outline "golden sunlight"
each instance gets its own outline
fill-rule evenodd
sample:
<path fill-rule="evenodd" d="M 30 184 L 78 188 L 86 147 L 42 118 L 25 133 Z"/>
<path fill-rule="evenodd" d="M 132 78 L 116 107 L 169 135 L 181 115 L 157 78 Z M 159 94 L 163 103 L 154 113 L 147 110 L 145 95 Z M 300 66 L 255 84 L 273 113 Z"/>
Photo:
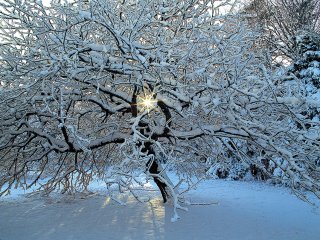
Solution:
<path fill-rule="evenodd" d="M 140 97 L 138 100 L 138 106 L 142 106 L 141 107 L 142 112 L 143 110 L 147 110 L 148 112 L 156 107 L 157 100 L 153 99 L 152 95 L 148 95 L 144 97 Z"/>

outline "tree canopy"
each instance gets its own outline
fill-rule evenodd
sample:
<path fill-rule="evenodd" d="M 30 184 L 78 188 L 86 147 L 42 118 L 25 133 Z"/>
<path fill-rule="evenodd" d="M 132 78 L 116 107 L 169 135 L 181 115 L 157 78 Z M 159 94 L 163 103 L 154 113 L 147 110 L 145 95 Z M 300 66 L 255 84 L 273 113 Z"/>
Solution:
<path fill-rule="evenodd" d="M 320 198 L 319 135 L 319 123 L 306 118 L 301 112 L 311 104 L 319 108 L 319 103 L 310 101 L 300 94 L 302 85 L 288 85 L 254 46 L 260 37 L 239 14 L 218 14 L 216 9 L 230 1 L 202 1 L 196 0 L 174 1 L 116 1 L 92 0 L 83 4 L 54 4 L 46 8 L 38 1 L 23 1 L 9 0 L 1 2 L 0 15 L 1 19 L 0 72 L 1 85 L 0 96 L 0 185 L 2 193 L 7 193 L 14 185 L 28 187 L 40 183 L 40 188 L 49 192 L 55 189 L 66 191 L 84 190 L 93 178 L 105 179 L 107 186 L 117 184 L 120 188 L 130 190 L 133 183 L 143 185 L 140 176 L 145 175 L 146 179 L 153 178 L 161 191 L 164 199 L 173 198 L 174 207 L 180 207 L 178 200 L 182 192 L 169 179 L 165 173 L 169 169 L 177 172 L 181 179 L 192 185 L 192 176 L 205 177 L 213 162 L 227 158 L 227 154 L 232 154 L 246 164 L 255 164 L 270 175 L 260 159 L 269 159 L 281 173 L 278 177 L 286 181 L 301 197 L 304 189 L 310 190 Z M 250 157 L 249 152 L 255 152 L 255 158 Z"/>

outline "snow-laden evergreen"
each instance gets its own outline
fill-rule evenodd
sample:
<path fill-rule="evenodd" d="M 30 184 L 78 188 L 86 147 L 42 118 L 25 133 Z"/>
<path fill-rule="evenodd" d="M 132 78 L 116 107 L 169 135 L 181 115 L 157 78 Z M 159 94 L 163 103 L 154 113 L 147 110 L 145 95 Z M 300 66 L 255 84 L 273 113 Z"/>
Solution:
<path fill-rule="evenodd" d="M 305 87 L 305 91 L 301 93 L 307 97 L 308 105 L 309 109 L 303 113 L 307 118 L 315 122 L 319 122 L 320 120 L 319 116 L 320 110 L 320 59 L 320 35 L 306 31 L 300 31 L 298 35 L 295 38 L 296 48 L 299 54 L 299 57 L 290 70 L 297 78 L 301 80 Z"/>

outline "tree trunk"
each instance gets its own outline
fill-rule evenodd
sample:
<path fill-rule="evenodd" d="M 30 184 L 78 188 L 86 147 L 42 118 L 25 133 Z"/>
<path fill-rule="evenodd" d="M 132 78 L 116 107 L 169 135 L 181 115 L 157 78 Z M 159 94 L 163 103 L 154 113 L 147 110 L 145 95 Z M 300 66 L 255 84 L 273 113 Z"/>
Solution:
<path fill-rule="evenodd" d="M 153 176 L 153 178 L 159 189 L 162 195 L 164 204 L 166 201 L 167 203 L 167 199 L 171 197 L 171 195 L 168 191 L 168 187 L 166 183 L 160 178 L 156 176 Z M 159 174 L 161 171 L 162 170 L 160 166 L 157 162 L 158 161 L 153 160 L 149 160 L 147 164 L 148 170 L 151 174 Z M 165 178 L 166 178 L 166 176 L 162 176 Z"/>

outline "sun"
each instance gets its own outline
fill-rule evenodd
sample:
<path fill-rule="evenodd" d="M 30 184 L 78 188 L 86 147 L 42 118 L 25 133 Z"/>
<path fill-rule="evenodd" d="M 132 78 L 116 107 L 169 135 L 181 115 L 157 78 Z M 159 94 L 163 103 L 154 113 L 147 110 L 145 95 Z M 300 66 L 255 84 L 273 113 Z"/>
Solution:
<path fill-rule="evenodd" d="M 154 107 L 155 100 L 154 102 L 154 100 L 150 98 L 145 98 L 147 99 L 143 99 L 142 103 L 144 107 L 150 109 Z"/>
<path fill-rule="evenodd" d="M 138 99 L 138 106 L 140 106 L 141 110 L 142 111 L 147 110 L 149 112 L 156 107 L 157 103 L 157 99 L 156 101 L 152 96 L 153 95 L 146 95 L 148 96 L 140 97 Z"/>

